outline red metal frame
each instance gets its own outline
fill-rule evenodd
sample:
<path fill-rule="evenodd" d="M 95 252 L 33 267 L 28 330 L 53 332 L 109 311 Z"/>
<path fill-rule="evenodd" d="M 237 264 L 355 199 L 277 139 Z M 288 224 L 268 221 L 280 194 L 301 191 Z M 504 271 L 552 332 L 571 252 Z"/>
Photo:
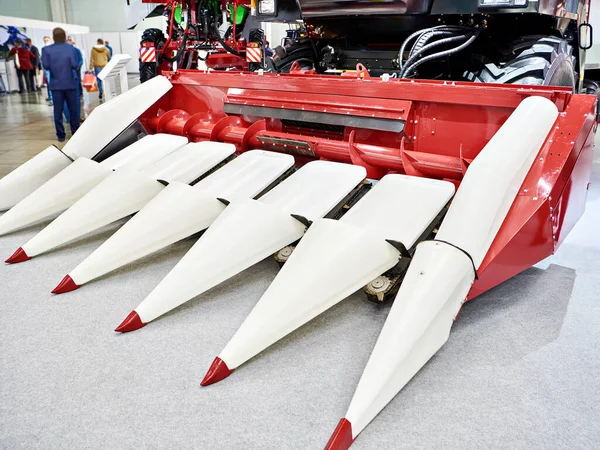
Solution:
<path fill-rule="evenodd" d="M 248 66 L 245 55 L 246 43 L 244 39 L 237 40 L 237 26 L 233 20 L 233 32 L 227 43 L 231 47 L 237 51 L 239 55 L 230 54 L 218 43 L 216 51 L 211 51 L 206 60 L 206 64 L 209 69 L 248 70 Z M 172 56 L 177 52 L 182 44 L 182 39 L 172 41 L 174 21 L 174 16 L 173 12 L 177 6 L 185 7 L 185 3 L 181 0 L 142 0 L 143 3 L 150 3 L 163 4 L 168 12 L 167 40 L 159 51 L 161 56 L 165 55 Z M 228 11 L 228 5 L 232 4 L 234 8 L 234 17 L 239 6 L 251 8 L 251 0 L 222 0 L 221 5 L 221 11 L 225 12 Z M 159 58 L 160 63 L 159 72 L 173 70 L 173 63 Z M 194 60 L 197 62 L 197 54 L 194 50 L 194 42 L 190 40 L 185 51 L 192 51 Z M 196 4 L 192 1 L 192 14 L 191 25 L 196 24 L 196 16 L 195 12 Z M 193 36 L 188 27 L 187 33 L 189 38 Z"/>
<path fill-rule="evenodd" d="M 248 69 L 248 64 L 245 57 L 234 55 L 223 50 L 223 51 L 216 52 L 208 54 L 205 62 L 207 67 L 211 69 L 218 70 L 237 70 L 244 71 Z"/>
<path fill-rule="evenodd" d="M 506 219 L 479 270 L 479 276 L 469 295 L 471 299 L 552 254 L 583 213 L 591 173 L 593 138 L 596 127 L 596 96 L 574 95 L 566 88 L 535 86 L 482 85 L 470 83 L 406 80 L 384 80 L 365 77 L 338 77 L 303 74 L 203 73 L 194 70 L 168 73 L 174 88 L 141 116 L 142 122 L 150 132 L 165 132 L 187 136 L 192 141 L 213 140 L 234 143 L 240 153 L 256 147 L 294 154 L 298 166 L 316 158 L 364 165 L 370 178 L 379 178 L 391 172 L 448 180 L 459 185 L 468 166 L 522 100 L 529 96 L 542 96 L 554 102 L 560 111 L 558 120 L 527 177 Z M 355 118 L 375 118 L 405 122 L 405 130 L 400 133 L 347 126 L 330 129 L 317 126 L 307 128 L 273 118 L 230 115 L 223 112 L 224 104 L 240 106 L 324 113 Z"/>

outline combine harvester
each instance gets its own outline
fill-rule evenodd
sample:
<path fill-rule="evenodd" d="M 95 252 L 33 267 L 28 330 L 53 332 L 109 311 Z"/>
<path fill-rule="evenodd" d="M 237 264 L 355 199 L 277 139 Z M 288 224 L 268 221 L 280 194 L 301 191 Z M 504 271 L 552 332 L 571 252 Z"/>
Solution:
<path fill-rule="evenodd" d="M 590 175 L 596 116 L 596 98 L 555 87 L 527 87 L 322 76 L 309 79 L 306 75 L 204 74 L 181 71 L 172 77 L 173 89 L 139 118 L 147 131 L 185 137 L 191 141 L 214 141 L 184 146 L 141 171 L 122 167 L 105 178 L 22 249 L 26 256 L 35 255 L 142 208 L 138 214 L 66 278 L 54 292 L 64 292 L 189 235 L 211 226 L 184 258 L 118 328 L 118 332 L 136 329 L 284 247 L 283 269 L 207 373 L 202 384 L 213 384 L 266 348 L 365 285 L 369 295 L 381 301 L 399 294 L 352 402 L 328 446 L 330 450 L 347 448 L 360 432 L 444 343 L 462 303 L 475 297 L 553 253 L 583 213 Z M 233 104 L 266 102 L 264 96 L 285 97 L 261 112 L 303 115 L 301 97 L 326 95 L 317 90 L 346 93 L 324 96 L 326 103 L 310 105 L 327 116 L 360 123 L 362 117 L 384 114 L 375 108 L 358 106 L 362 98 L 379 98 L 398 119 L 364 123 L 371 128 L 398 121 L 403 132 L 378 131 L 379 142 L 372 141 L 373 129 L 346 128 L 344 134 L 318 133 L 317 129 L 300 129 L 295 122 L 271 118 L 255 119 L 218 110 L 167 110 L 168 105 L 184 106 L 189 90 L 207 101 L 200 107 L 216 106 L 209 93 L 219 92 L 220 108 L 231 109 Z M 185 152 L 198 159 L 194 170 L 186 160 L 187 177 L 169 177 L 159 169 L 161 162 Z M 383 179 L 363 197 L 359 188 L 365 177 Z M 191 187 L 185 186 L 215 166 L 221 168 Z M 141 193 L 124 202 L 122 186 Z M 292 161 L 291 152 L 301 169 L 287 178 Z M 215 256 L 222 252 L 233 256 L 216 264 Z M 283 92 L 293 92 L 298 101 L 289 103 Z M 268 85 L 282 90 L 272 94 L 261 88 Z M 250 150 L 260 146 L 282 153 Z M 222 165 L 235 150 L 240 156 Z M 130 174 L 121 184 L 115 181 L 125 173 Z M 288 246 L 298 244 L 290 256 Z"/>
<path fill-rule="evenodd" d="M 398 60 L 384 58 L 389 49 L 372 50 L 365 42 L 360 52 L 366 63 L 338 77 L 322 73 L 328 70 L 340 74 L 356 63 L 352 39 L 328 39 L 341 34 L 336 27 L 357 26 L 363 6 L 349 6 L 347 23 L 331 19 L 330 2 L 299 2 L 313 31 L 294 42 L 275 63 L 292 73 L 201 72 L 181 69 L 155 78 L 98 108 L 63 151 L 48 149 L 0 181 L 0 207 L 17 206 L 0 218 L 0 226 L 20 227 L 69 208 L 16 253 L 8 262 L 23 261 L 131 214 L 141 211 L 69 274 L 53 292 L 64 293 L 190 235 L 207 230 L 168 275 L 116 330 L 122 332 L 135 330 L 274 253 L 283 268 L 208 371 L 201 385 L 216 384 L 262 351 L 362 287 L 374 302 L 395 301 L 355 394 L 326 449 L 348 449 L 359 434 L 444 344 L 463 304 L 553 254 L 583 214 L 589 186 L 597 118 L 597 96 L 576 93 L 571 44 L 557 35 L 579 36 L 576 20 L 584 10 L 560 12 L 564 2 L 529 2 L 523 10 L 501 2 L 497 16 L 490 12 L 494 2 L 483 2 L 487 12 L 478 14 L 480 3 L 436 1 L 387 2 L 370 7 L 367 24 L 372 32 L 356 39 L 375 39 L 390 15 L 405 26 L 430 26 L 421 30 L 405 29 Z M 476 68 L 457 52 L 429 55 L 434 47 L 452 42 L 486 56 L 487 43 L 503 44 L 507 33 L 518 40 L 506 60 Z M 147 138 L 127 147 L 146 133 L 169 142 L 160 161 Z M 520 36 L 513 17 L 546 38 Z M 109 126 L 112 137 L 96 141 L 92 130 Z M 87 174 L 69 191 L 64 187 L 75 174 Z M 147 164 L 143 168 L 134 148 L 143 149 Z M 393 71 L 399 78 L 378 75 Z M 178 1 L 168 1 L 171 13 Z M 404 18 L 419 13 L 419 21 Z M 215 26 L 214 16 L 203 18 Z"/>

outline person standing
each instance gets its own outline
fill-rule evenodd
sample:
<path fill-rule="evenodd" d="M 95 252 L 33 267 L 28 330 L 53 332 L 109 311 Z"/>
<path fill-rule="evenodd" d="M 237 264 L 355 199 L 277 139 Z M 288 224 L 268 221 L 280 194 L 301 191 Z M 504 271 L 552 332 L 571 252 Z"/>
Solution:
<path fill-rule="evenodd" d="M 15 55 L 15 64 L 18 77 L 19 89 L 19 93 L 23 93 L 32 90 L 31 81 L 28 73 L 33 69 L 32 61 L 36 58 L 33 53 L 23 46 L 23 41 L 17 40 L 13 48 L 9 52 L 9 56 Z"/>
<path fill-rule="evenodd" d="M 33 44 L 31 39 L 29 37 L 24 41 L 28 48 L 35 57 L 32 62 L 33 68 L 29 74 L 30 78 L 30 83 L 34 91 L 42 90 L 38 85 L 37 80 L 37 72 L 41 64 L 40 61 L 40 53 L 38 48 Z"/>
<path fill-rule="evenodd" d="M 76 62 L 78 66 L 74 72 L 77 80 L 78 88 L 77 86 L 78 95 L 78 99 L 80 106 L 80 122 L 84 122 L 84 111 L 82 103 L 83 101 L 83 91 L 81 71 L 84 63 L 82 52 L 77 48 L 74 40 L 69 36 L 68 43 L 72 46 L 75 53 Z M 70 117 L 68 115 L 66 120 L 70 121 Z"/>
<path fill-rule="evenodd" d="M 75 55 L 76 61 L 78 66 L 76 70 L 76 74 L 78 82 L 79 87 L 78 88 L 78 93 L 79 97 L 83 97 L 83 90 L 81 72 L 82 67 L 84 63 L 82 52 L 77 48 L 74 40 L 69 36 L 68 42 L 73 48 Z"/>
<path fill-rule="evenodd" d="M 53 31 L 54 44 L 46 47 L 42 50 L 42 60 L 44 67 L 50 74 L 48 82 L 50 91 L 54 100 L 54 119 L 57 137 L 60 142 L 64 142 L 66 137 L 62 119 L 64 105 L 66 100 L 70 114 L 70 123 L 71 133 L 74 134 L 78 128 L 80 123 L 79 118 L 79 99 L 77 93 L 77 80 L 73 71 L 77 69 L 77 62 L 75 57 L 75 53 L 72 46 L 66 42 L 66 34 L 64 30 L 56 27 Z"/>
<path fill-rule="evenodd" d="M 90 59 L 90 70 L 96 75 L 98 86 L 99 94 L 99 98 L 102 99 L 103 97 L 103 88 L 102 81 L 98 77 L 98 75 L 108 62 L 110 58 L 110 52 L 107 47 L 105 47 L 103 39 L 98 39 L 96 44 L 92 49 Z"/>
<path fill-rule="evenodd" d="M 269 41 L 265 41 L 265 57 L 273 57 L 274 55 L 274 51 L 271 49 Z"/>
<path fill-rule="evenodd" d="M 47 87 L 48 96 L 45 101 L 48 101 L 50 106 L 54 105 L 53 104 L 52 99 L 52 95 L 50 90 L 48 87 L 48 82 L 50 75 L 49 71 L 44 68 L 42 63 L 42 68 L 44 76 L 43 75 L 44 81 L 45 82 L 41 83 Z M 52 39 L 48 36 L 44 36 L 43 40 L 44 42 L 44 48 L 50 45 L 52 45 Z"/>
<path fill-rule="evenodd" d="M 110 55 L 109 61 L 110 59 L 111 57 L 112 59 L 113 54 L 113 50 L 111 46 L 110 46 L 108 41 L 105 41 L 104 44 L 109 51 Z"/>
<path fill-rule="evenodd" d="M 70 36 L 66 42 L 72 46 L 75 53 L 75 57 L 76 61 L 78 67 L 73 72 L 76 79 L 77 79 L 78 85 L 77 89 L 78 99 L 80 102 L 80 114 L 83 109 L 81 103 L 82 92 L 81 81 L 81 68 L 83 64 L 83 57 L 81 51 L 75 47 L 75 43 Z M 67 122 L 70 122 L 70 113 L 66 99 L 65 98 L 64 111 L 64 115 Z"/>

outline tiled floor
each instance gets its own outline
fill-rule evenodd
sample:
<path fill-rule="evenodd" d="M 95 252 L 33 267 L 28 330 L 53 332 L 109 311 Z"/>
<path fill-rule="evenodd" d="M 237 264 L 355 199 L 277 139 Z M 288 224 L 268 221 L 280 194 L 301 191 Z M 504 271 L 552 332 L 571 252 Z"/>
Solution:
<path fill-rule="evenodd" d="M 0 104 L 0 178 L 50 145 L 55 145 L 62 149 L 63 144 L 58 143 L 55 132 L 53 118 L 53 108 L 44 100 L 47 96 L 46 91 L 26 94 L 12 94 L 1 97 Z M 84 98 L 84 111 L 86 115 L 98 104 L 97 94 L 90 95 L 86 94 Z M 66 127 L 68 137 L 70 135 L 70 128 Z"/>
<path fill-rule="evenodd" d="M 44 88 L 41 92 L 25 94 L 13 94 L 0 96 L 0 178 L 8 173 L 50 145 L 55 145 L 61 149 L 65 144 L 57 142 L 53 119 L 53 108 L 46 102 L 47 92 Z M 97 93 L 90 93 L 84 92 L 83 99 L 83 116 L 87 117 L 95 107 L 101 104 Z M 129 86 L 131 87 L 139 83 L 137 76 L 129 76 Z M 67 140 L 70 136 L 70 127 L 65 122 L 65 129 L 67 133 Z"/>

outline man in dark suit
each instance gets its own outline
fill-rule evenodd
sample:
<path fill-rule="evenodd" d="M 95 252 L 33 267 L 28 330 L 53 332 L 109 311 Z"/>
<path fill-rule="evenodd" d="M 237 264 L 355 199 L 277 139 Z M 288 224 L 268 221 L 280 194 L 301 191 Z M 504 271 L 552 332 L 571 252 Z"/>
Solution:
<path fill-rule="evenodd" d="M 80 107 L 77 89 L 78 83 L 75 72 L 78 67 L 74 51 L 72 46 L 66 42 L 66 34 L 64 30 L 56 27 L 53 31 L 53 36 L 54 44 L 44 47 L 42 51 L 42 60 L 44 68 L 49 71 L 50 75 L 49 80 L 49 88 L 52 93 L 56 134 L 59 141 L 64 143 L 66 136 L 62 120 L 65 101 L 70 112 L 70 123 L 71 133 L 74 134 L 79 126 Z"/>

